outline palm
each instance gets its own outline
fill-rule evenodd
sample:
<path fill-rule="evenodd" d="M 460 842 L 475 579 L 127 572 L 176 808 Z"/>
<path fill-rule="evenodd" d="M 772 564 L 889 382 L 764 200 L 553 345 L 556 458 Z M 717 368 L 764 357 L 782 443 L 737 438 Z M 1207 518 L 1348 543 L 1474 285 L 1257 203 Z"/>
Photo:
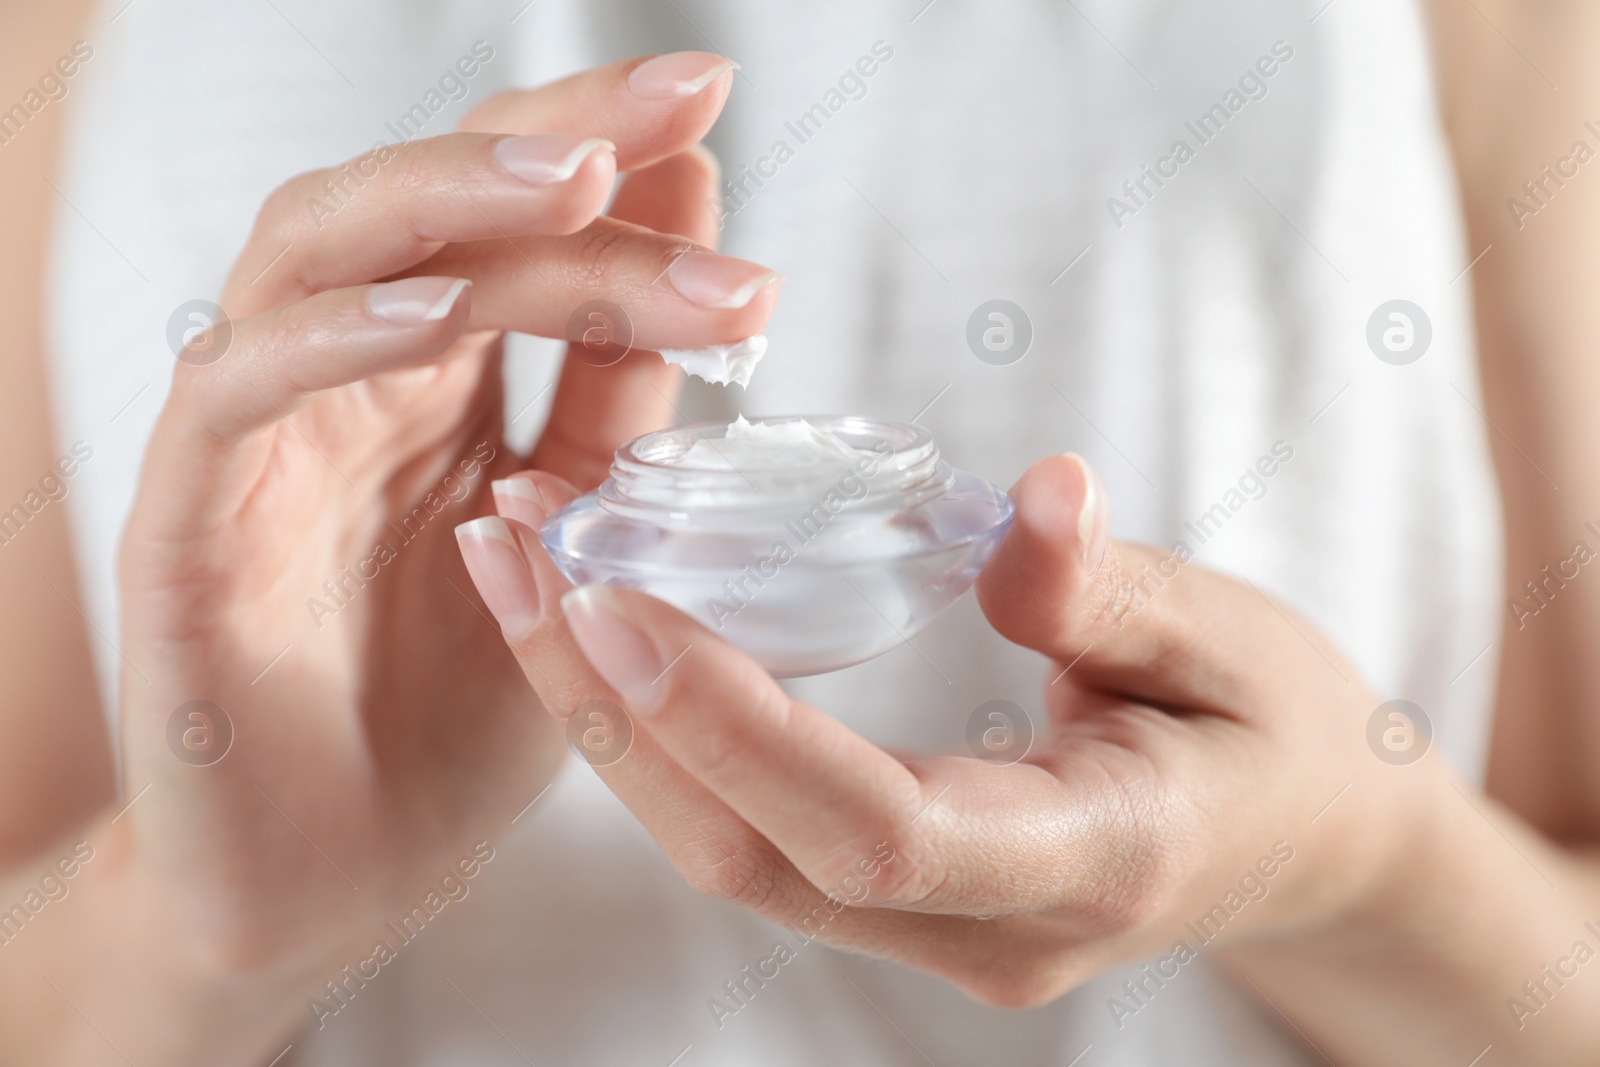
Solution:
<path fill-rule="evenodd" d="M 520 671 L 500 644 L 461 566 L 451 527 L 488 511 L 488 482 L 522 465 L 501 443 L 498 337 L 461 341 L 461 352 L 439 366 L 399 371 L 320 396 L 276 435 L 274 462 L 294 473 L 262 484 L 261 517 L 282 516 L 244 537 L 281 577 L 266 588 L 248 616 L 279 621 L 284 641 L 257 634 L 252 647 L 263 665 L 289 644 L 291 649 L 258 686 L 278 673 L 329 694 L 306 710 L 320 722 L 345 721 L 366 751 L 331 750 L 334 761 L 367 760 L 406 793 L 383 797 L 392 816 L 405 811 L 406 800 L 424 800 L 436 816 L 470 817 L 473 807 L 516 801 L 527 770 L 506 777 L 481 774 L 486 737 L 509 756 L 518 748 L 504 741 L 521 733 L 504 719 L 539 723 Z M 437 807 L 439 782 L 458 773 L 464 762 L 478 767 L 471 796 L 455 796 L 465 810 L 444 812 Z M 333 536 L 310 541 L 298 534 L 330 523 Z M 329 778 L 314 787 L 335 794 L 349 786 Z M 357 799 L 328 794 L 328 803 Z"/>
<path fill-rule="evenodd" d="M 129 590 L 128 615 L 183 623 L 145 638 L 182 645 L 195 669 L 145 683 L 129 674 L 129 709 L 162 718 L 182 702 L 201 697 L 221 707 L 234 727 L 233 745 L 218 764 L 190 769 L 170 783 L 172 752 L 130 744 L 129 785 L 160 780 L 143 807 L 153 816 L 172 803 L 226 807 L 257 832 L 208 843 L 230 854 L 227 862 L 205 864 L 191 886 L 197 897 L 255 908 L 292 888 L 322 887 L 327 922 L 380 911 L 409 886 L 435 876 L 457 859 L 464 834 L 493 837 L 543 787 L 560 751 L 553 731 L 479 603 L 459 559 L 450 527 L 486 511 L 487 482 L 518 465 L 500 443 L 498 337 L 465 337 L 439 365 L 399 371 L 320 395 L 262 437 L 259 474 L 234 520 L 210 539 L 213 551 L 176 551 Z M 181 843 L 170 859 L 196 871 Z M 187 632 L 190 620 L 216 620 L 199 634 Z M 152 687 L 175 695 L 166 703 L 148 700 Z"/>

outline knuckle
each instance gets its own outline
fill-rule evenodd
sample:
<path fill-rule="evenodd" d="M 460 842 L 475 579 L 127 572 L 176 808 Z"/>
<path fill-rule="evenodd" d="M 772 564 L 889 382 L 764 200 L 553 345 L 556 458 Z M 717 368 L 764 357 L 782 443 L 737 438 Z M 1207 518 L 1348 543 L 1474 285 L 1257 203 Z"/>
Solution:
<path fill-rule="evenodd" d="M 1140 781 L 1114 776 L 1117 787 L 1109 799 L 1103 829 L 1094 835 L 1105 850 L 1092 866 L 1101 874 L 1078 885 L 1076 899 L 1069 904 L 1080 924 L 1090 932 L 1107 937 L 1145 930 L 1168 914 L 1176 890 L 1174 872 L 1183 865 L 1176 846 L 1171 839 L 1173 823 L 1164 797 Z"/>
<path fill-rule="evenodd" d="M 747 842 L 736 847 L 731 851 L 720 851 L 706 863 L 696 865 L 685 874 L 686 881 L 696 891 L 710 898 L 734 904 L 759 914 L 780 910 L 785 898 L 783 863 L 774 850 L 763 842 Z"/>
<path fill-rule="evenodd" d="M 1127 617 L 1141 607 L 1137 588 L 1116 545 L 1112 543 L 1108 546 L 1100 566 L 1090 577 L 1090 584 L 1085 603 L 1085 610 L 1089 625 L 1096 628 L 1120 628 Z"/>
<path fill-rule="evenodd" d="M 715 728 L 706 731 L 696 739 L 693 761 L 694 774 L 714 788 L 727 784 L 731 777 L 737 780 L 745 776 L 747 748 L 741 744 L 737 733 L 727 728 Z M 661 717 L 667 715 L 675 702 L 673 696 L 669 695 Z"/>
<path fill-rule="evenodd" d="M 489 181 L 471 168 L 463 168 L 458 161 L 463 149 L 451 134 L 437 137 L 424 138 L 393 148 L 382 168 L 379 195 L 398 204 L 435 205 L 450 199 L 460 203 L 467 194 L 463 190 Z M 427 212 L 420 211 L 413 215 L 409 213 L 406 220 L 419 240 L 438 240 L 416 229 L 426 220 Z"/>
<path fill-rule="evenodd" d="M 273 262 L 291 247 L 305 240 L 307 232 L 320 228 L 317 223 L 315 183 L 323 171 L 312 169 L 285 180 L 267 194 L 257 212 L 246 247 L 235 267 L 236 271 L 247 262 L 251 264 L 244 278 Z M 290 287 L 304 292 L 314 291 L 315 286 L 303 275 L 299 256 L 291 256 L 281 270 L 287 270 Z"/>
<path fill-rule="evenodd" d="M 397 152 L 387 168 L 386 180 L 390 187 L 390 195 L 398 200 L 420 198 L 435 194 L 447 194 L 436 158 L 438 154 L 433 140 L 423 140 L 405 146 Z"/>
<path fill-rule="evenodd" d="M 297 392 L 304 387 L 293 379 L 294 354 L 304 354 L 328 347 L 331 324 L 303 314 L 307 305 L 295 304 L 256 316 L 241 327 L 236 335 L 239 358 L 222 384 L 229 393 L 271 392 L 275 388 L 286 386 Z M 243 375 L 235 368 L 246 364 L 249 373 Z"/>
<path fill-rule="evenodd" d="M 599 288 L 604 286 L 621 265 L 634 236 L 632 228 L 614 221 L 598 220 L 572 235 L 576 243 L 576 282 L 586 288 Z"/>
<path fill-rule="evenodd" d="M 946 891 L 950 876 L 947 868 L 922 859 L 910 833 L 903 830 L 899 833 L 882 836 L 880 840 L 887 842 L 892 859 L 880 865 L 876 876 L 868 882 L 868 898 L 873 906 L 912 910 L 925 906 L 936 900 Z"/>
<path fill-rule="evenodd" d="M 204 432 L 212 442 L 219 443 L 232 438 L 230 410 L 243 400 L 238 394 L 238 376 L 226 360 L 217 364 L 203 367 L 192 366 L 179 361 L 174 368 L 168 404 L 173 410 L 189 413 L 193 427 Z M 235 342 L 241 353 L 234 361 L 253 360 L 246 347 Z"/>
<path fill-rule="evenodd" d="M 263 200 L 255 219 L 253 233 L 258 238 L 268 238 L 288 235 L 299 228 L 309 209 L 310 190 L 314 188 L 320 170 L 308 170 L 287 179 L 272 189 Z"/>
<path fill-rule="evenodd" d="M 882 816 L 861 827 L 849 849 L 841 849 L 831 857 L 828 873 L 836 879 L 821 888 L 835 887 L 864 906 L 923 911 L 950 905 L 958 894 L 952 867 L 933 843 L 941 839 L 940 815 L 925 798 L 926 786 L 914 786 Z"/>

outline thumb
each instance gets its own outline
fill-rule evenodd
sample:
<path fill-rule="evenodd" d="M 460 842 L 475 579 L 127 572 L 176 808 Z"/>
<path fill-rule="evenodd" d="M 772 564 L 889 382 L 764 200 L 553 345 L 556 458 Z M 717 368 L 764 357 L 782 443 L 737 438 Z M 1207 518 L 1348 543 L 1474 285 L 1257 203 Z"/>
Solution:
<path fill-rule="evenodd" d="M 1245 694 L 1259 688 L 1261 658 L 1297 639 L 1283 612 L 1255 590 L 1193 565 L 1189 551 L 1180 545 L 1170 552 L 1116 542 L 1109 537 L 1110 501 L 1103 483 L 1083 458 L 1070 454 L 1042 459 L 1029 468 L 1011 491 L 1017 506 L 1016 522 L 977 582 L 977 597 L 986 616 L 1002 637 L 1055 658 L 1078 682 L 1167 707 L 1222 712 L 1236 710 Z"/>

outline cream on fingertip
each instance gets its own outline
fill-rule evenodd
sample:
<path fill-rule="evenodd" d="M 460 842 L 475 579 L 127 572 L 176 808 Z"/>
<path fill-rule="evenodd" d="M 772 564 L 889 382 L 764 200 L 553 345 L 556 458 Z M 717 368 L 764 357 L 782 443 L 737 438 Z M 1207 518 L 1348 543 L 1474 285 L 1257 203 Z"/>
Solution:
<path fill-rule="evenodd" d="M 709 383 L 723 385 L 731 383 L 748 386 L 757 364 L 767 351 L 768 341 L 764 335 L 756 335 L 738 342 L 695 349 L 660 349 L 659 353 L 666 363 L 682 366 L 687 373 Z"/>

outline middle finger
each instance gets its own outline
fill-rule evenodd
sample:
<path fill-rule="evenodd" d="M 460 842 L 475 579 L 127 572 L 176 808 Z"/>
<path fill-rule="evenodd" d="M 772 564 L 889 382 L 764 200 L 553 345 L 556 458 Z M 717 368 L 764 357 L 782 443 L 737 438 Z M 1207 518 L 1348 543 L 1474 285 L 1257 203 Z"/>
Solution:
<path fill-rule="evenodd" d="M 603 300 L 619 306 L 632 325 L 632 347 L 646 350 L 698 348 L 742 340 L 762 332 L 776 305 L 778 273 L 760 264 L 714 253 L 685 239 L 603 216 L 576 234 L 454 243 L 406 273 L 470 278 L 474 284 L 474 301 L 469 329 L 507 330 L 579 342 L 586 320 L 573 321 L 573 310 L 590 301 Z"/>

